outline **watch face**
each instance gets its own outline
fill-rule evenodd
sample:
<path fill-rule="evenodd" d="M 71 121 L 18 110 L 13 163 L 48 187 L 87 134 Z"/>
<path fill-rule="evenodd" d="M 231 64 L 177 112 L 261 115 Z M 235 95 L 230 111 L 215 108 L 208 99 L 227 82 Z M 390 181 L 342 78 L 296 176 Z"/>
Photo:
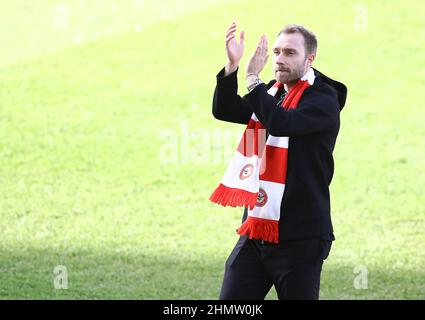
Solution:
<path fill-rule="evenodd" d="M 255 82 L 248 87 L 248 91 L 249 91 L 253 90 L 256 86 L 262 83 L 263 82 L 259 79 L 258 78 Z"/>

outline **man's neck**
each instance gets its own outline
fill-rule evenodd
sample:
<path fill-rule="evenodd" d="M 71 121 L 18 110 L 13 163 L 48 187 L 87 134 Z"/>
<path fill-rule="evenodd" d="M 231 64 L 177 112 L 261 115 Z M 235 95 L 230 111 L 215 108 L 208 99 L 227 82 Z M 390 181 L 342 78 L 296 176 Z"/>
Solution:
<path fill-rule="evenodd" d="M 289 83 L 285 83 L 284 86 L 285 91 L 288 92 L 291 90 L 296 83 L 297 82 L 293 82 Z"/>
<path fill-rule="evenodd" d="M 299 79 L 290 83 L 284 83 L 284 88 L 286 92 L 289 92 L 295 85 L 298 81 Z M 304 78 L 309 71 L 310 69 L 310 67 L 309 67 L 302 77 L 300 78 Z"/>

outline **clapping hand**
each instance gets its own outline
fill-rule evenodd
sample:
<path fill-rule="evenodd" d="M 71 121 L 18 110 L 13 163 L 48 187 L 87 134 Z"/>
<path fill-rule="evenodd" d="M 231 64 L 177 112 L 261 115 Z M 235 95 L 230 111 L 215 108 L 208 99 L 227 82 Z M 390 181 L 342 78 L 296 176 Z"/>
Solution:
<path fill-rule="evenodd" d="M 250 59 L 248 63 L 246 71 L 247 75 L 247 76 L 252 74 L 259 75 L 259 74 L 263 69 L 267 62 L 269 56 L 268 53 L 268 44 L 267 37 L 264 35 L 261 37 L 256 49 L 256 50 Z"/>
<path fill-rule="evenodd" d="M 236 41 L 235 37 L 236 27 L 237 27 L 235 22 L 233 22 L 226 32 L 226 37 L 225 42 L 226 46 L 226 50 L 228 58 L 228 63 L 226 67 L 226 74 L 230 73 L 236 70 L 243 55 L 244 49 L 244 33 L 245 32 L 241 31 L 240 36 L 240 42 Z"/>

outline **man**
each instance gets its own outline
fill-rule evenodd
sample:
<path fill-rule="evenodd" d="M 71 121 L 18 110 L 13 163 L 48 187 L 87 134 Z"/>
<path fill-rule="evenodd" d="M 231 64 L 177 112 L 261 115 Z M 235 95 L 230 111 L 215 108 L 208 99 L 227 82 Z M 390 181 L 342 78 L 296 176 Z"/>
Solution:
<path fill-rule="evenodd" d="M 329 186 L 333 175 L 334 165 L 332 155 L 340 125 L 339 113 L 345 104 L 347 89 L 342 83 L 332 80 L 311 67 L 316 55 L 318 41 L 313 33 L 299 25 L 287 25 L 278 35 L 273 47 L 273 67 L 276 79 L 265 85 L 259 76 L 268 59 L 267 38 L 262 36 L 255 51 L 246 68 L 246 80 L 249 93 L 241 98 L 237 93 L 237 74 L 240 60 L 244 51 L 244 33 L 240 32 L 240 41 L 235 40 L 236 24 L 232 23 L 226 33 L 226 49 L 229 63 L 217 74 L 217 85 L 214 93 L 212 113 L 216 119 L 247 125 L 243 138 L 221 182 L 210 199 L 218 204 L 245 207 L 242 223 L 238 230 L 240 238 L 226 262 L 220 299 L 264 299 L 273 284 L 280 299 L 318 299 L 322 266 L 329 253 L 334 236 L 331 220 Z"/>

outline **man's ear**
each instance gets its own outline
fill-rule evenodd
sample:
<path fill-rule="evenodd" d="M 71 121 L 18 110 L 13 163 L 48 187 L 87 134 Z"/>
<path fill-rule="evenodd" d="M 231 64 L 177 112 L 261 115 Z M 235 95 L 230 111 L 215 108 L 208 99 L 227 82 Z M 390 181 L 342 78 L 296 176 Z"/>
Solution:
<path fill-rule="evenodd" d="M 315 58 L 315 53 L 312 53 L 307 56 L 307 60 L 310 66 L 310 68 Z"/>

